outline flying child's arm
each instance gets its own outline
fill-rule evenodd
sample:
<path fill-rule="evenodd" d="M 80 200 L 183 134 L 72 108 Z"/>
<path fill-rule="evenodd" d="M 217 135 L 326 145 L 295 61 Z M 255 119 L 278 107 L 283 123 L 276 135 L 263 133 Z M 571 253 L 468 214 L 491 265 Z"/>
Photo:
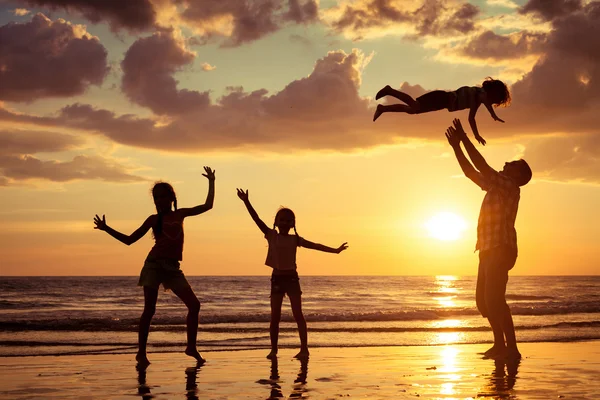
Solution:
<path fill-rule="evenodd" d="M 487 143 L 486 142 L 479 134 L 475 118 L 478 109 L 481 103 L 477 103 L 472 106 L 470 110 L 468 120 L 473 133 L 477 141 L 483 145 Z"/>
<path fill-rule="evenodd" d="M 254 209 L 249 200 L 248 190 L 244 191 L 244 190 L 238 188 L 237 193 L 238 197 L 243 201 L 250 215 L 256 224 L 262 232 L 266 235 L 270 230 L 268 226 L 261 220 L 257 213 Z"/>
<path fill-rule="evenodd" d="M 492 104 L 486 103 L 484 103 L 485 106 L 494 120 L 497 121 L 504 123 L 505 121 L 499 118 L 495 113 L 494 108 L 493 110 Z"/>
<path fill-rule="evenodd" d="M 334 248 L 323 245 L 318 243 L 314 243 L 304 239 L 301 239 L 299 246 L 320 251 L 324 252 L 333 253 L 334 253 L 338 254 L 348 248 L 347 243 L 348 242 L 345 242 L 340 246 L 338 248 Z"/>
<path fill-rule="evenodd" d="M 182 214 L 184 218 L 189 216 L 193 216 L 201 214 L 213 208 L 215 192 L 215 171 L 210 168 L 205 166 L 204 169 L 206 173 L 201 175 L 205 176 L 208 180 L 209 188 L 206 200 L 204 204 L 200 205 L 190 208 L 183 208 L 177 211 Z"/>
<path fill-rule="evenodd" d="M 136 242 L 145 235 L 148 231 L 154 224 L 155 216 L 148 217 L 140 227 L 130 235 L 126 235 L 117 231 L 110 227 L 106 223 L 104 214 L 101 220 L 97 214 L 94 219 L 95 227 L 93 228 L 104 231 L 116 239 L 129 246 L 130 245 Z"/>

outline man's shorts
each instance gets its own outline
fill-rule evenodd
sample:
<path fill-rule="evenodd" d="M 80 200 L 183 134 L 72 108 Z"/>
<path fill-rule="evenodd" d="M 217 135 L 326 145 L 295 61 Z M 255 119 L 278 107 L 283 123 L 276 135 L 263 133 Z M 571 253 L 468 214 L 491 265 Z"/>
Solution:
<path fill-rule="evenodd" d="M 189 287 L 189 284 L 180 268 L 180 264 L 178 260 L 157 258 L 151 255 L 149 255 L 145 261 L 144 265 L 141 271 L 138 286 L 150 287 L 158 289 L 161 283 L 165 289 L 177 290 Z"/>
<path fill-rule="evenodd" d="M 276 295 L 288 295 L 288 297 L 296 295 L 299 296 L 302 294 L 299 281 L 299 277 L 296 271 L 292 272 L 294 273 L 282 275 L 277 275 L 273 274 L 271 277 L 271 296 Z"/>
<path fill-rule="evenodd" d="M 489 317 L 488 310 L 492 307 L 502 307 L 506 305 L 505 296 L 508 279 L 508 272 L 514 267 L 517 257 L 517 249 L 507 246 L 500 246 L 484 251 L 480 251 L 479 256 L 480 261 L 479 263 L 476 293 L 476 301 L 477 307 L 483 317 Z"/>

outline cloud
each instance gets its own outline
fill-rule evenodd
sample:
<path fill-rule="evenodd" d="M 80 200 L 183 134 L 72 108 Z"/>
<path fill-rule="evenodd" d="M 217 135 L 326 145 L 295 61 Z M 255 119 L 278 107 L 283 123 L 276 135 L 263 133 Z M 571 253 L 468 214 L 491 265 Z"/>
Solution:
<path fill-rule="evenodd" d="M 213 41 L 221 41 L 222 45 L 228 47 L 234 47 L 258 40 L 281 29 L 289 23 L 304 24 L 316 22 L 318 18 L 318 3 L 314 0 L 224 0 L 208 2 L 203 2 L 188 0 L 177 0 L 183 8 L 180 14 L 181 22 L 191 27 L 201 35 L 201 39 L 197 39 L 198 44 Z"/>
<path fill-rule="evenodd" d="M 42 98 L 53 97 L 66 97 L 81 94 L 91 85 L 101 85 L 108 71 L 107 60 L 107 51 L 98 39 L 88 34 L 82 25 L 73 25 L 60 19 L 53 22 L 42 14 L 36 14 L 29 23 L 10 23 L 0 27 L 0 100 L 27 102 Z"/>
<path fill-rule="evenodd" d="M 479 8 L 469 3 L 458 3 L 445 0 L 424 0 L 417 4 L 413 1 L 395 0 L 360 0 L 350 3 L 344 3 L 327 11 L 327 18 L 333 30 L 339 33 L 343 33 L 354 39 L 358 39 L 369 36 L 379 36 L 387 34 L 402 34 L 414 39 L 429 36 L 448 36 L 463 35 L 476 29 L 475 20 L 479 13 Z"/>
<path fill-rule="evenodd" d="M 120 1 L 98 0 L 9 0 L 15 3 L 25 4 L 31 7 L 40 7 L 52 10 L 63 10 L 73 14 L 82 16 L 93 23 L 108 22 L 113 30 L 126 29 L 132 31 L 146 31 L 151 29 L 155 26 L 156 12 L 151 0 L 132 0 Z"/>
<path fill-rule="evenodd" d="M 579 182 L 600 184 L 600 130 L 594 134 L 561 136 L 538 139 L 529 144 L 526 149 L 524 156 L 530 164 L 535 166 L 534 175 L 538 178 L 559 181 L 579 181 Z"/>
<path fill-rule="evenodd" d="M 12 12 L 17 16 L 24 16 L 30 13 L 30 11 L 24 8 L 17 8 Z"/>
<path fill-rule="evenodd" d="M 203 71 L 212 71 L 216 69 L 216 66 L 214 66 L 206 62 L 201 64 L 201 67 Z"/>
<path fill-rule="evenodd" d="M 45 131 L 11 130 L 0 130 L 0 186 L 8 186 L 23 181 L 34 179 L 40 179 L 58 182 L 65 182 L 80 179 L 96 179 L 117 182 L 133 182 L 146 180 L 128 172 L 126 167 L 111 159 L 95 155 L 77 155 L 71 161 L 48 160 L 41 160 L 33 155 L 37 153 L 52 153 L 76 149 L 86 142 L 73 135 Z"/>
<path fill-rule="evenodd" d="M 532 14 L 543 20 L 550 21 L 567 15 L 580 10 L 583 8 L 583 4 L 582 0 L 530 0 L 518 11 L 522 14 Z"/>
<path fill-rule="evenodd" d="M 177 38 L 173 32 L 164 31 L 156 33 L 149 37 L 137 39 L 127 51 L 121 65 L 123 72 L 121 89 L 130 100 L 140 105 L 150 108 L 154 113 L 171 115 L 189 112 L 208 106 L 209 102 L 208 93 L 185 89 L 177 90 L 178 81 L 173 78 L 173 74 L 184 66 L 192 63 L 195 58 L 195 53 L 186 48 L 183 39 Z"/>
<path fill-rule="evenodd" d="M 487 0 L 487 4 L 491 6 L 505 7 L 506 8 L 515 9 L 519 7 L 514 1 L 510 0 Z"/>

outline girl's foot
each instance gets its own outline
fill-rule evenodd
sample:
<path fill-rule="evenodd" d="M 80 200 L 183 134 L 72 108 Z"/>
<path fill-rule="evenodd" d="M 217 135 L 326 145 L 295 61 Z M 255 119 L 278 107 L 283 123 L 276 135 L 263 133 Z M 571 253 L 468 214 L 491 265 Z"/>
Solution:
<path fill-rule="evenodd" d="M 202 364 L 206 362 L 206 359 L 203 358 L 196 348 L 190 349 L 189 348 L 185 350 L 185 354 L 189 356 L 194 358 L 200 364 Z"/>
<path fill-rule="evenodd" d="M 299 353 L 294 356 L 294 358 L 299 359 L 308 359 L 309 357 L 309 353 L 308 349 L 301 349 Z"/>
<path fill-rule="evenodd" d="M 520 360 L 522 357 L 520 353 L 517 348 L 507 348 L 506 355 L 506 359 L 509 360 L 513 361 Z"/>
<path fill-rule="evenodd" d="M 377 93 L 375 99 L 378 100 L 383 97 L 388 95 L 388 91 L 392 88 L 388 85 L 387 85 L 379 91 Z"/>
<path fill-rule="evenodd" d="M 277 357 L 277 350 L 271 350 L 271 352 L 265 357 L 268 359 L 276 359 Z"/>
<path fill-rule="evenodd" d="M 145 353 L 139 353 L 136 355 L 136 359 L 138 367 L 143 368 L 147 367 L 150 363 Z"/>
<path fill-rule="evenodd" d="M 373 117 L 373 121 L 376 121 L 383 112 L 383 105 L 378 104 L 375 112 Z"/>
<path fill-rule="evenodd" d="M 494 345 L 489 349 L 482 353 L 478 353 L 481 354 L 485 357 L 489 357 L 491 358 L 494 354 L 505 351 L 505 347 L 504 346 L 500 346 Z"/>

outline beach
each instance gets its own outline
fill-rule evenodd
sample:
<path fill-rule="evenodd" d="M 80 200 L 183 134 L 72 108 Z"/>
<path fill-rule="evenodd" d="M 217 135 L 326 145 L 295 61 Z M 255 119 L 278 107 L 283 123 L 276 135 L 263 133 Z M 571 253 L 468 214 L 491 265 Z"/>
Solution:
<path fill-rule="evenodd" d="M 0 397 L 4 399 L 131 399 L 137 397 L 148 399 L 253 399 L 286 398 L 332 399 L 347 398 L 378 399 L 473 399 L 477 398 L 504 399 L 597 399 L 600 395 L 600 341 L 562 343 L 523 343 L 520 348 L 524 358 L 518 363 L 506 363 L 483 359 L 478 353 L 489 347 L 483 344 L 346 348 L 314 348 L 307 364 L 293 358 L 295 349 L 281 349 L 276 364 L 265 358 L 267 350 L 216 351 L 202 352 L 209 362 L 200 367 L 182 353 L 149 353 L 152 364 L 145 370 L 137 372 L 133 354 L 96 354 L 56 356 L 0 357 L 0 373 L 3 378 L 0 387 Z"/>

